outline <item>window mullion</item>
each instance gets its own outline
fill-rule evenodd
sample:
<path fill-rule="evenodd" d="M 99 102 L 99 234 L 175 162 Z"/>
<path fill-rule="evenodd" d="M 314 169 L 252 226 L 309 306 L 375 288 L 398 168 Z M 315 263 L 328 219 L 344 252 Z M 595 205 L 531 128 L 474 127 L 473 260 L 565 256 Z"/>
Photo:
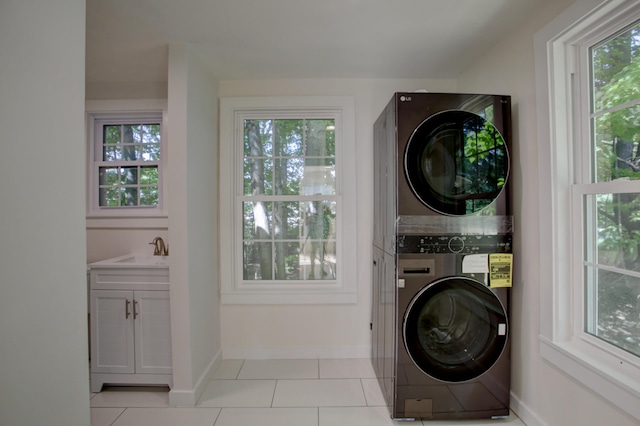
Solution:
<path fill-rule="evenodd" d="M 583 45 L 573 45 L 571 48 L 575 72 L 572 75 L 571 81 L 573 104 L 573 131 L 574 137 L 572 145 L 574 150 L 575 171 L 574 180 L 574 184 L 584 184 L 593 182 L 592 177 L 593 172 L 592 163 L 592 124 L 590 116 L 592 103 L 590 94 L 589 85 L 591 70 L 588 48 Z"/>

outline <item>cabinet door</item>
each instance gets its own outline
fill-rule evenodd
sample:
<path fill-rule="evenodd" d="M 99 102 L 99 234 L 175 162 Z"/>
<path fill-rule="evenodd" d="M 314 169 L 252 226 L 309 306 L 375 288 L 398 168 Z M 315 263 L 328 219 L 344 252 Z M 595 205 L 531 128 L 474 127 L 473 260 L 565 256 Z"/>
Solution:
<path fill-rule="evenodd" d="M 384 337 L 383 350 L 384 354 L 383 369 L 383 381 L 385 384 L 386 398 L 387 404 L 391 405 L 394 392 L 394 387 L 396 350 L 397 335 L 396 308 L 397 302 L 396 298 L 398 285 L 396 267 L 396 257 L 390 254 L 384 253 L 383 268 L 381 272 L 381 285 L 383 305 L 382 311 L 384 328 L 383 333 Z"/>
<path fill-rule="evenodd" d="M 382 254 L 382 250 L 374 245 L 373 250 L 373 267 L 372 276 L 373 280 L 372 303 L 372 361 L 377 377 L 381 378 L 383 374 L 384 348 L 384 337 L 383 333 L 384 329 L 383 317 L 384 307 L 382 304 L 381 276 L 383 268 L 383 262 L 384 258 Z"/>
<path fill-rule="evenodd" d="M 91 370 L 95 373 L 134 373 L 135 369 L 134 344 L 134 332 L 132 319 L 133 311 L 133 291 L 103 290 L 91 290 Z"/>
<path fill-rule="evenodd" d="M 169 296 L 169 291 L 134 291 L 135 307 L 135 326 L 136 348 L 135 352 L 136 362 L 136 373 L 157 374 L 172 374 L 170 315 Z"/>

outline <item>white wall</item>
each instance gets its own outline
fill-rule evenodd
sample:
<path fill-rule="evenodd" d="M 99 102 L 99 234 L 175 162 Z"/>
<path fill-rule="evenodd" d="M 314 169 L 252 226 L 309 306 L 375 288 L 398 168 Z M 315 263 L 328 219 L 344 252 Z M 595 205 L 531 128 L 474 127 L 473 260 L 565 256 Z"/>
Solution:
<path fill-rule="evenodd" d="M 173 247 L 170 245 L 167 226 L 155 228 L 87 228 L 87 263 L 90 263 L 115 257 L 130 253 L 138 253 L 152 255 L 154 250 L 153 246 L 148 244 L 156 237 L 162 237 L 165 242 L 169 243 L 171 255 Z"/>
<path fill-rule="evenodd" d="M 357 240 L 353 242 L 357 257 L 358 303 L 354 305 L 222 305 L 221 310 L 222 345 L 225 359 L 234 358 L 267 358 L 370 357 L 371 345 L 369 326 L 371 319 L 371 275 L 373 218 L 371 208 L 373 204 L 373 129 L 373 123 L 395 91 L 410 91 L 424 89 L 431 91 L 455 91 L 455 80 L 320 80 L 220 81 L 219 96 L 261 96 L 342 95 L 355 97 L 357 170 Z"/>
<path fill-rule="evenodd" d="M 86 82 L 86 100 L 109 100 L 132 99 L 166 99 L 168 90 L 166 81 L 162 82 L 152 82 L 136 81 L 132 82 Z"/>
<path fill-rule="evenodd" d="M 56 426 L 87 426 L 90 421 L 89 406 L 84 209 L 85 191 L 83 115 L 84 108 L 85 0 L 3 0 L 0 4 L 0 175 L 0 392 L 0 424 L 15 426 L 47 425 Z"/>
<path fill-rule="evenodd" d="M 603 400 L 574 382 L 570 378 L 541 359 L 538 339 L 541 310 L 539 294 L 539 241 L 545 230 L 539 230 L 537 213 L 538 174 L 547 172 L 538 168 L 538 160 L 536 115 L 533 37 L 535 33 L 569 6 L 574 0 L 559 0 L 555 2 L 545 2 L 528 21 L 459 76 L 458 88 L 462 91 L 507 94 L 512 96 L 514 127 L 514 146 L 512 160 L 512 176 L 515 223 L 514 250 L 514 281 L 512 311 L 512 394 L 515 410 L 528 425 L 631 425 L 637 423 Z"/>
<path fill-rule="evenodd" d="M 90 220 L 91 227 L 87 229 L 87 263 L 130 253 L 153 253 L 153 247 L 147 244 L 159 235 L 170 245 L 171 314 L 172 319 L 173 375 L 174 384 L 170 394 L 171 405 L 194 405 L 209 378 L 210 372 L 217 361 L 221 360 L 221 350 L 218 267 L 218 163 L 217 159 L 218 111 L 217 82 L 202 63 L 186 46 L 172 44 L 169 48 L 169 82 L 164 84 L 151 84 L 136 90 L 127 91 L 128 84 L 88 84 L 88 99 L 136 99 L 137 95 L 150 98 L 167 97 L 167 165 L 165 171 L 168 177 L 168 220 L 161 218 L 150 220 L 122 220 L 123 227 L 100 227 L 104 220 Z"/>
<path fill-rule="evenodd" d="M 172 44 L 169 48 L 169 81 L 168 92 L 169 140 L 169 240 L 171 244 L 170 264 L 173 365 L 174 384 L 170 394 L 171 405 L 194 405 L 208 381 L 215 363 L 221 359 L 221 344 L 219 320 L 217 230 L 218 225 L 217 214 L 218 185 L 217 148 L 218 120 L 217 83 L 202 63 L 186 46 Z"/>

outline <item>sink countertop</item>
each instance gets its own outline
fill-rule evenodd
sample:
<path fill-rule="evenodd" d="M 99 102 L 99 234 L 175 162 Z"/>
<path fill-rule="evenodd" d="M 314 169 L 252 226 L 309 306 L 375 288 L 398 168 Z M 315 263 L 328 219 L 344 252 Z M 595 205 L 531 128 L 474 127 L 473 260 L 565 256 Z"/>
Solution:
<path fill-rule="evenodd" d="M 88 269 L 97 268 L 169 268 L 169 260 L 168 256 L 152 256 L 141 254 L 128 254 L 88 264 Z"/>

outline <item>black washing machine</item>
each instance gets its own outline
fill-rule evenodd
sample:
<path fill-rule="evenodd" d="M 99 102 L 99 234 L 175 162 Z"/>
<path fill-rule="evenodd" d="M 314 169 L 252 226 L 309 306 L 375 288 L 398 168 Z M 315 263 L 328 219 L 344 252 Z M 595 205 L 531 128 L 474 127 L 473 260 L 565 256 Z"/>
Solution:
<path fill-rule="evenodd" d="M 380 264 L 385 261 L 380 257 L 377 262 L 379 270 L 393 270 L 394 278 L 378 279 L 378 286 L 374 286 L 378 308 L 374 307 L 377 335 L 374 339 L 374 366 L 392 418 L 396 419 L 449 420 L 501 418 L 509 417 L 510 381 L 510 332 L 509 321 L 510 287 L 492 287 L 504 274 L 510 275 L 511 265 L 508 255 L 512 253 L 512 234 L 490 235 L 464 235 L 398 235 L 398 255 L 386 257 L 389 264 Z M 491 262 L 495 255 L 504 258 L 499 262 Z"/>

